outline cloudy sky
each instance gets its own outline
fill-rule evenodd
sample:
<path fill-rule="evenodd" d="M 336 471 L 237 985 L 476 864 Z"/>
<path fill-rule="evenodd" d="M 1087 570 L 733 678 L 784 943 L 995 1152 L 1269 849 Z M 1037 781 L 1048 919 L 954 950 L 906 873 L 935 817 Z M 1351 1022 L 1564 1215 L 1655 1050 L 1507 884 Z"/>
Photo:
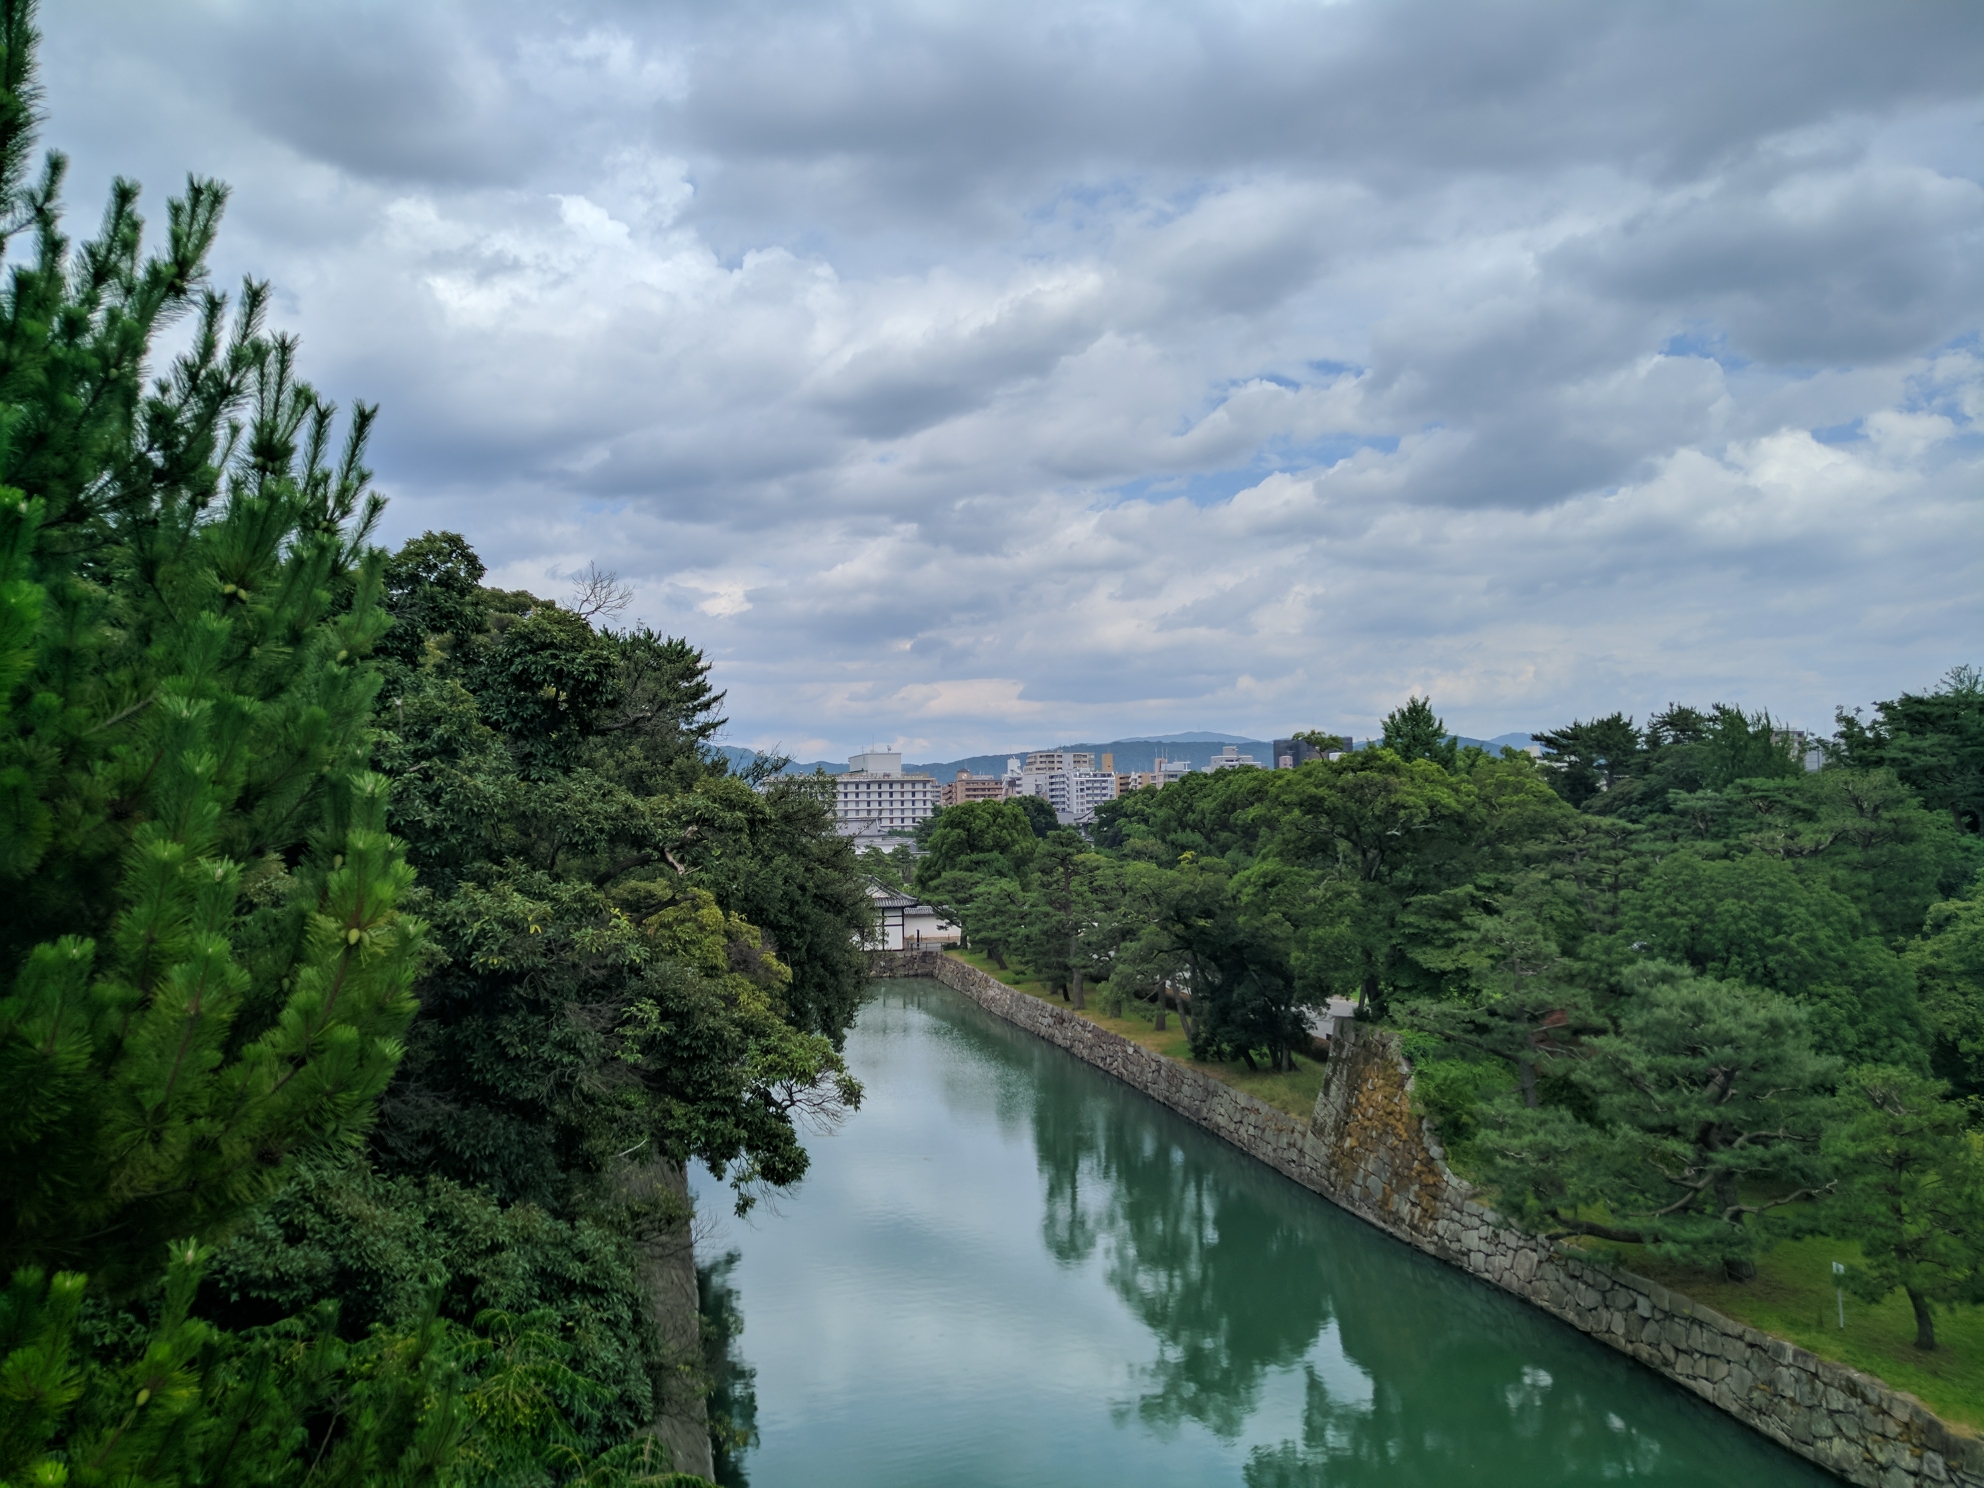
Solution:
<path fill-rule="evenodd" d="M 394 540 L 442 526 L 466 533 L 502 583 L 558 597 L 589 560 L 632 582 L 640 618 L 705 646 L 730 692 L 731 742 L 826 755 L 892 739 L 919 756 L 1195 727 L 1260 735 L 1319 725 L 1361 733 L 1415 689 L 1463 731 L 1484 736 L 1599 712 L 1726 698 L 1810 726 L 1984 656 L 1984 10 L 1972 4 L 1350 3 L 661 3 L 606 0 L 56 0 L 44 15 L 50 141 L 72 153 L 71 210 L 93 221 L 112 173 L 140 178 L 155 204 L 191 169 L 235 186 L 218 273 L 268 277 L 321 389 L 385 405 L 374 454 Z"/>

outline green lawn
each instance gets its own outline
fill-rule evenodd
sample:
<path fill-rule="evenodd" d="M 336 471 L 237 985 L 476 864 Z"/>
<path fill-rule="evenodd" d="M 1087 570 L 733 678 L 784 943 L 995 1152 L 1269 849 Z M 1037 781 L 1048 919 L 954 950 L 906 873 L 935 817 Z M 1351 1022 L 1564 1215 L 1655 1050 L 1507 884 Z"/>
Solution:
<path fill-rule="evenodd" d="M 1913 1348 L 1914 1318 L 1905 1296 L 1898 1291 L 1876 1306 L 1846 1298 L 1846 1328 L 1839 1328 L 1830 1263 L 1857 1261 L 1857 1247 L 1821 1236 L 1782 1244 L 1764 1257 L 1753 1282 L 1733 1283 L 1720 1274 L 1681 1267 L 1647 1256 L 1639 1247 L 1605 1246 L 1626 1269 L 1650 1278 L 1756 1328 L 1788 1340 L 1814 1353 L 1875 1375 L 1894 1388 L 1913 1394 L 1951 1425 L 1984 1433 L 1984 1306 L 1938 1312 L 1938 1350 L 1927 1355 Z M 1090 1006 L 1079 1015 L 1152 1050 L 1202 1070 L 1299 1118 L 1309 1117 L 1322 1084 L 1323 1064 L 1299 1057 L 1294 1073 L 1249 1072 L 1242 1064 L 1194 1061 L 1174 1017 L 1165 1033 L 1155 1032 L 1147 1009 L 1119 1019 L 1104 1016 L 1092 991 Z M 951 952 L 1017 990 L 1065 1006 L 1042 985 L 998 968 L 978 951 Z"/>

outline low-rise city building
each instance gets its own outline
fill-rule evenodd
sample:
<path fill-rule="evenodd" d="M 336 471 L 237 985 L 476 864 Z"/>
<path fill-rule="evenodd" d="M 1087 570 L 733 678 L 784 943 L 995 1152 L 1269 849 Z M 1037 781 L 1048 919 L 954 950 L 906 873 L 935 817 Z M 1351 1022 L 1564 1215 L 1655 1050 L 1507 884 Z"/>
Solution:
<path fill-rule="evenodd" d="M 943 785 L 941 792 L 941 804 L 946 807 L 961 804 L 967 801 L 995 801 L 1004 799 L 1008 792 L 1006 780 L 999 776 L 975 776 L 964 770 L 958 770 L 954 780 Z"/>
<path fill-rule="evenodd" d="M 1171 761 L 1162 756 L 1154 758 L 1152 771 L 1138 772 L 1131 777 L 1135 788 L 1158 787 L 1175 783 L 1194 771 L 1194 767 L 1186 762 Z"/>
<path fill-rule="evenodd" d="M 1210 760 L 1205 768 L 1210 772 L 1242 767 L 1260 767 L 1260 762 L 1250 755 L 1241 755 L 1236 745 L 1223 746 L 1221 753 Z"/>
<path fill-rule="evenodd" d="M 1024 773 L 1067 773 L 1081 771 L 1092 771 L 1096 768 L 1095 757 L 1092 752 L 1056 750 L 1030 752 L 1025 758 Z"/>
<path fill-rule="evenodd" d="M 874 925 L 866 941 L 869 949 L 902 950 L 938 945 L 957 945 L 961 939 L 959 927 L 945 920 L 930 906 L 907 894 L 870 880 L 868 893 L 876 913 Z"/>
<path fill-rule="evenodd" d="M 1273 769 L 1292 769 L 1311 760 L 1325 757 L 1322 751 L 1306 741 L 1290 737 L 1272 741 L 1271 750 Z"/>

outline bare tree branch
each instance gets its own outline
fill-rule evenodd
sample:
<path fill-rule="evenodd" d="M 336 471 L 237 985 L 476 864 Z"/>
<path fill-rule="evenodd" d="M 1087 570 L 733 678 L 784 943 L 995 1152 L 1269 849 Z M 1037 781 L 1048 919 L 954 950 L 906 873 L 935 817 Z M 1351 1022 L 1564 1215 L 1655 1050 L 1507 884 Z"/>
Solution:
<path fill-rule="evenodd" d="M 628 607 L 634 596 L 633 587 L 620 582 L 618 574 L 611 570 L 602 570 L 595 560 L 584 571 L 573 576 L 574 585 L 568 607 L 581 618 L 590 621 L 618 616 Z"/>

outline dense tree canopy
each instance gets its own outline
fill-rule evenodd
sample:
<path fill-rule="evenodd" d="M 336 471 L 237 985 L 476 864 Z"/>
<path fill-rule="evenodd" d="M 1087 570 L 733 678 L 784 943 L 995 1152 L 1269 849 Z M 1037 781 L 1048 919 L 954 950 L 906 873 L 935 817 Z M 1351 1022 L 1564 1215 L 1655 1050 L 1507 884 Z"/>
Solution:
<path fill-rule="evenodd" d="M 0 1481 L 121 1485 L 681 1482 L 653 1434 L 702 1365 L 692 1317 L 685 1353 L 657 1327 L 656 1239 L 686 1224 L 680 1165 L 696 1157 L 736 1182 L 740 1205 L 805 1171 L 799 1123 L 834 1120 L 860 1097 L 835 1051 L 862 992 L 868 899 L 818 783 L 733 778 L 704 746 L 722 722 L 707 662 L 686 640 L 596 624 L 605 613 L 483 587 L 484 566 L 462 536 L 429 532 L 390 556 L 371 545 L 382 506 L 362 462 L 372 409 L 346 419 L 298 377 L 296 344 L 264 329 L 267 289 L 251 281 L 230 301 L 205 276 L 226 192 L 197 178 L 167 208 L 162 247 L 147 255 L 134 185 L 117 183 L 100 237 L 76 246 L 60 231 L 60 157 L 27 184 L 36 109 L 31 4 L 0 1 L 0 786 L 0 1270 Z M 148 360 L 175 319 L 186 350 L 162 369 Z"/>
<path fill-rule="evenodd" d="M 1351 998 L 1361 1019 L 1396 1024 L 1417 1062 L 1420 1099 L 1445 1128 L 1449 1151 L 1519 1216 L 1552 1234 L 1630 1242 L 1741 1277 L 1777 1234 L 1818 1225 L 1866 1241 L 1862 1289 L 1908 1288 L 1920 1311 L 1975 1296 L 1984 1273 L 1971 1250 L 1917 1246 L 1913 1220 L 1880 1209 L 1897 1184 L 1883 1120 L 1931 1134 L 1968 1119 L 1940 1091 L 1984 1091 L 1984 920 L 1978 913 L 1982 851 L 1966 804 L 1979 787 L 1976 673 L 1959 667 L 1936 693 L 1883 703 L 1871 725 L 1843 716 L 1840 736 L 1815 749 L 1758 712 L 1673 705 L 1641 725 L 1617 712 L 1536 735 L 1542 756 L 1459 747 L 1427 699 L 1414 697 L 1387 718 L 1383 740 L 1284 770 L 1226 770 L 1131 793 L 1098 809 L 1090 850 L 1049 838 L 1033 853 L 973 849 L 998 805 L 942 811 L 927 828 L 919 885 L 955 908 L 972 939 L 1069 993 L 1107 978 L 1112 998 L 1183 1017 L 1197 1055 L 1282 1065 L 1308 1043 L 1312 1014 L 1330 997 Z M 1907 1191 L 1955 1204 L 1969 1171 L 1943 1151 Z"/>

